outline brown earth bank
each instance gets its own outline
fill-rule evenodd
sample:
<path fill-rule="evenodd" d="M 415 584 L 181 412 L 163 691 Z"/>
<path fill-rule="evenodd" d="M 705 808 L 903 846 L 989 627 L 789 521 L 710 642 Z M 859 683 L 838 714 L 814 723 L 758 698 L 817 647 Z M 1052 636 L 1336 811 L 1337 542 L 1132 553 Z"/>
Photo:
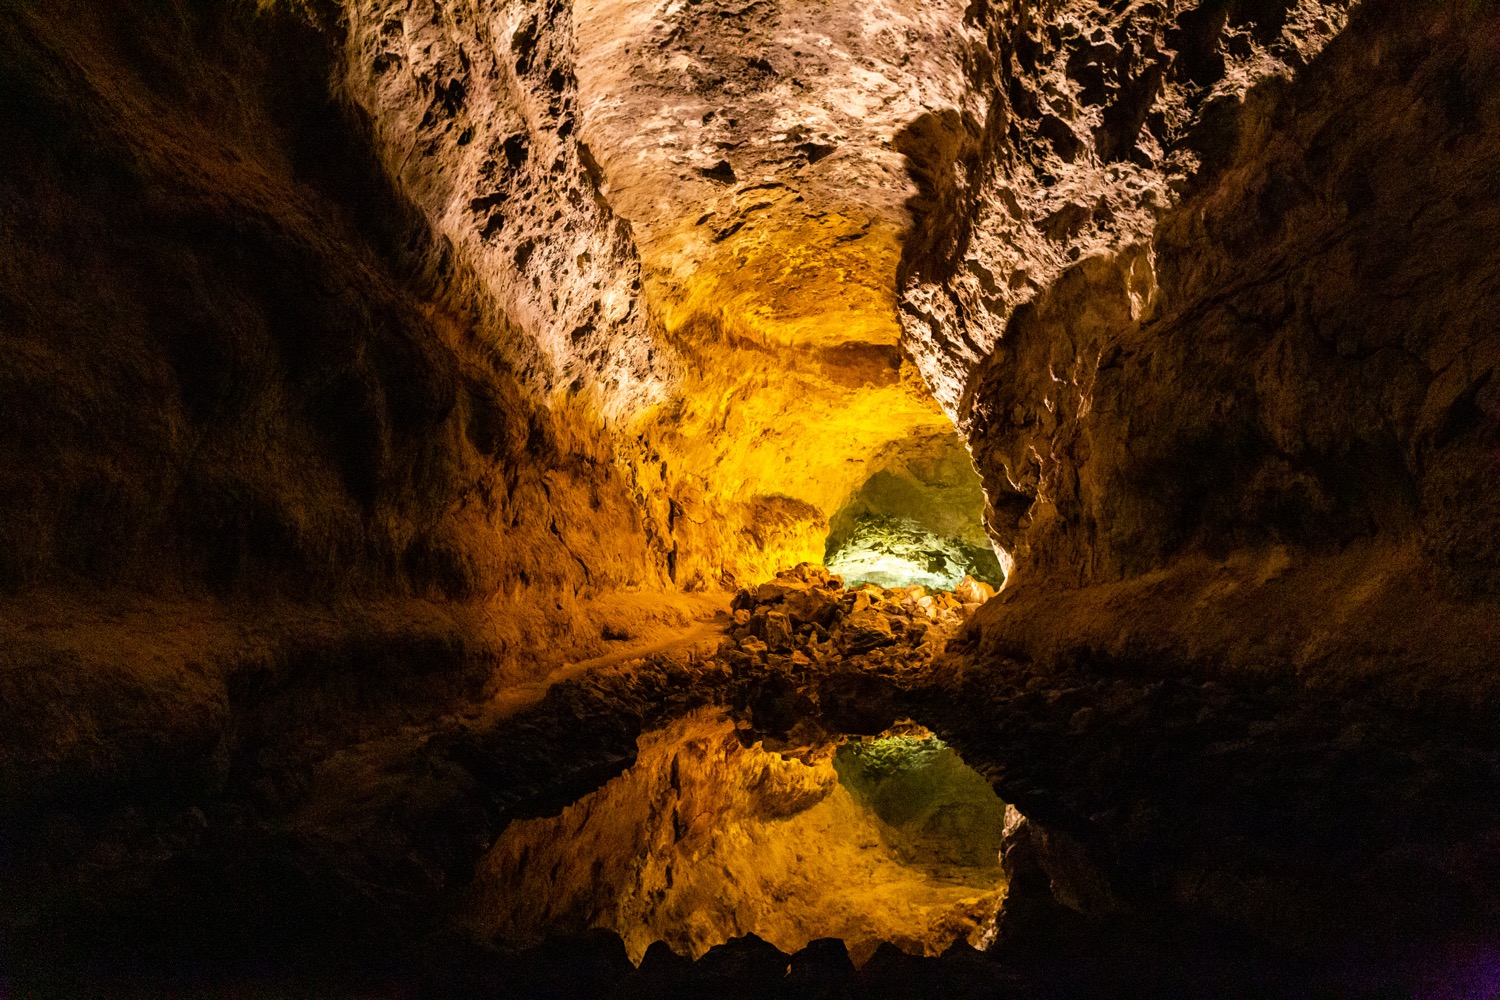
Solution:
<path fill-rule="evenodd" d="M 109 5 L 0 0 L 0 992 L 15 995 L 644 996 L 1488 996 L 1500 980 L 1500 332 L 1500 11 L 1484 2 L 1345 0 L 647 3 L 631 0 L 143 0 Z M 1005 574 L 949 592 L 841 584 L 817 562 L 895 538 L 934 574 L 990 540 Z"/>

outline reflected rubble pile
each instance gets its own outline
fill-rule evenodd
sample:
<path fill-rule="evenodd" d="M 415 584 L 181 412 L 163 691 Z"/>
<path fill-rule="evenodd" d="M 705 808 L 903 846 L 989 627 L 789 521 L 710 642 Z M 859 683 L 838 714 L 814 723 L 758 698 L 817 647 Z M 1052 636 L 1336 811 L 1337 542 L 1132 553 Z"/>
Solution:
<path fill-rule="evenodd" d="M 596 667 L 561 683 L 512 727 L 530 727 L 565 702 L 571 718 L 639 714 L 640 734 L 617 776 L 556 812 L 546 810 L 507 827 L 479 865 L 464 911 L 470 931 L 493 947 L 524 948 L 598 927 L 619 933 L 633 962 L 642 962 L 653 942 L 666 941 L 677 953 L 699 958 L 723 943 L 754 933 L 789 955 L 821 937 L 839 938 L 859 967 L 885 942 L 914 955 L 939 956 L 958 938 L 980 946 L 991 942 L 1005 884 L 998 859 L 1004 807 L 987 782 L 927 729 L 899 718 L 893 701 L 863 697 L 861 689 L 919 687 L 934 661 L 992 590 L 969 580 L 960 593 L 845 586 L 824 568 L 804 564 L 735 596 L 723 636 Z M 842 729 L 844 703 L 878 708 L 882 716 Z M 491 744 L 485 756 L 510 759 L 512 755 Z"/>

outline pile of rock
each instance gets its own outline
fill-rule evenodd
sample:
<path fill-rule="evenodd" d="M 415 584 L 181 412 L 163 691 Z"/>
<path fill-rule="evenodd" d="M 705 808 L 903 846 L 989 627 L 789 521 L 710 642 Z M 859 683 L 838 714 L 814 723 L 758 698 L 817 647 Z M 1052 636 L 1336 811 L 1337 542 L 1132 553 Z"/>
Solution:
<path fill-rule="evenodd" d="M 732 602 L 734 620 L 729 643 L 721 648 L 716 658 L 735 668 L 753 663 L 796 670 L 841 659 L 862 658 L 917 664 L 928 662 L 981 603 L 995 592 L 986 584 L 967 577 L 956 592 L 928 592 L 920 586 L 886 589 L 870 584 L 850 589 L 824 568 L 804 563 L 753 589 L 741 589 Z"/>

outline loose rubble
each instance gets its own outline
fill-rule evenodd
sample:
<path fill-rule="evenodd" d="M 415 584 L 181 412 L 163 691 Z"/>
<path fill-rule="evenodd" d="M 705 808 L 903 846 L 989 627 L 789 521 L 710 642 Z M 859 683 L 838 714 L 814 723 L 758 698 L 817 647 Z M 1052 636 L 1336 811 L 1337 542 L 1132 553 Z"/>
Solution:
<path fill-rule="evenodd" d="M 752 589 L 741 589 L 732 601 L 733 623 L 728 640 L 713 657 L 731 668 L 760 664 L 774 671 L 800 672 L 838 660 L 918 668 L 930 662 L 979 605 L 995 592 L 989 585 L 966 576 L 955 592 L 929 592 L 921 586 L 887 589 L 870 583 L 847 589 L 840 578 L 822 567 L 803 563 Z"/>

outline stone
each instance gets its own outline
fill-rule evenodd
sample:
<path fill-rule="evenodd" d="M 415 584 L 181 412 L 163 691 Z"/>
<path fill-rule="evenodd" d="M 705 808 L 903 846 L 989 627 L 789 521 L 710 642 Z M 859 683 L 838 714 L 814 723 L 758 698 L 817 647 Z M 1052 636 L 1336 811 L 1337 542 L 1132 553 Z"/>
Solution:
<path fill-rule="evenodd" d="M 778 576 L 787 576 L 810 584 L 825 585 L 831 580 L 829 572 L 824 566 L 804 562 L 799 564 L 785 574 L 778 574 Z"/>
<path fill-rule="evenodd" d="M 800 593 L 806 589 L 805 585 L 794 579 L 779 578 L 762 584 L 756 590 L 756 601 L 761 604 L 780 602 L 790 595 Z"/>
<path fill-rule="evenodd" d="M 891 644 L 896 641 L 888 618 L 876 611 L 866 609 L 851 615 L 843 622 L 840 637 L 841 647 L 845 653 L 855 655 L 868 652 L 877 648 Z"/>
<path fill-rule="evenodd" d="M 787 595 L 783 607 L 793 621 L 800 623 L 826 623 L 832 614 L 837 602 L 828 590 L 822 589 L 810 589 Z"/>
<path fill-rule="evenodd" d="M 769 610 L 764 606 L 759 606 L 751 612 L 748 627 L 751 634 L 758 638 L 764 639 L 766 621 Z"/>
<path fill-rule="evenodd" d="M 954 591 L 955 596 L 965 604 L 981 604 L 987 601 L 995 595 L 995 591 L 992 586 L 971 576 L 965 576 Z"/>
<path fill-rule="evenodd" d="M 843 617 L 847 617 L 857 614 L 871 607 L 872 601 L 870 592 L 864 589 L 846 592 L 840 599 L 838 606 Z"/>
<path fill-rule="evenodd" d="M 763 628 L 762 637 L 770 649 L 781 651 L 791 649 L 794 644 L 794 635 L 791 628 L 791 622 L 787 615 L 781 612 L 774 611 L 766 614 Z"/>

